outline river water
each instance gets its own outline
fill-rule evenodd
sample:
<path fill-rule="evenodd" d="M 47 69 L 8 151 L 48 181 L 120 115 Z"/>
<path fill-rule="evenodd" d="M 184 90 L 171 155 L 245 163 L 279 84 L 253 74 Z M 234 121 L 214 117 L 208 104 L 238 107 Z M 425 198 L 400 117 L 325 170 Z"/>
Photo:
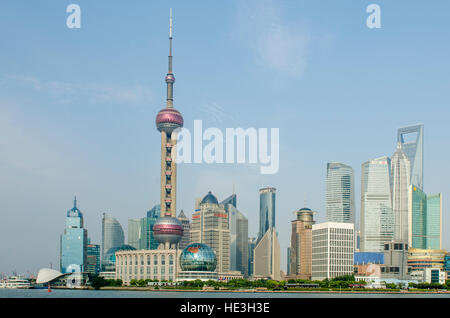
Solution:
<path fill-rule="evenodd" d="M 169 291 L 144 291 L 110 290 L 85 290 L 63 289 L 53 289 L 51 293 L 44 289 L 0 289 L 0 298 L 183 298 L 187 299 L 194 298 L 220 298 L 224 299 L 231 298 L 450 298 L 450 294 L 440 294 L 436 293 L 424 294 L 414 294 L 410 293 L 398 294 L 353 293 L 305 293 L 283 292 L 213 292 Z"/>

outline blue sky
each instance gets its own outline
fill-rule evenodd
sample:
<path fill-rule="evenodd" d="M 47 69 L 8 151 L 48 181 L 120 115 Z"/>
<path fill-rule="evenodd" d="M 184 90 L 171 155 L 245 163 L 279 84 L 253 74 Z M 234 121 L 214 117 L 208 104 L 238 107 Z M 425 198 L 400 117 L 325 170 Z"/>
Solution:
<path fill-rule="evenodd" d="M 211 191 L 221 200 L 231 193 L 234 185 L 238 196 L 238 207 L 249 219 L 249 233 L 254 236 L 258 230 L 259 188 L 263 186 L 277 187 L 277 223 L 282 251 L 282 269 L 285 265 L 293 211 L 306 205 L 317 212 L 317 221 L 325 221 L 325 175 L 327 162 L 338 161 L 351 165 L 355 171 L 355 200 L 359 219 L 361 162 L 395 153 L 397 127 L 420 123 L 425 125 L 425 166 L 424 189 L 427 194 L 442 192 L 444 197 L 443 248 L 450 248 L 447 194 L 450 173 L 447 168 L 449 152 L 448 110 L 450 95 L 450 26 L 448 20 L 450 5 L 448 1 L 331 1 L 270 0 L 190 1 L 41 1 L 34 3 L 10 0 L 0 2 L 0 216 L 0 255 L 0 272 L 34 272 L 52 262 L 54 268 L 59 267 L 59 235 L 63 232 L 65 215 L 76 195 L 93 243 L 101 243 L 101 214 L 106 211 L 117 217 L 125 229 L 129 218 L 142 217 L 159 199 L 159 175 L 160 137 L 154 122 L 156 114 L 165 104 L 165 76 L 167 69 L 169 7 L 174 9 L 174 36 L 175 107 L 183 113 L 186 127 L 192 129 L 194 119 L 202 119 L 204 127 L 280 128 L 280 171 L 274 175 L 260 175 L 256 165 L 184 164 L 179 167 L 177 207 L 190 216 L 196 199 Z M 368 29 L 366 7 L 372 3 L 380 4 L 382 29 Z M 81 6 L 81 29 L 68 29 L 66 8 L 71 2 Z"/>

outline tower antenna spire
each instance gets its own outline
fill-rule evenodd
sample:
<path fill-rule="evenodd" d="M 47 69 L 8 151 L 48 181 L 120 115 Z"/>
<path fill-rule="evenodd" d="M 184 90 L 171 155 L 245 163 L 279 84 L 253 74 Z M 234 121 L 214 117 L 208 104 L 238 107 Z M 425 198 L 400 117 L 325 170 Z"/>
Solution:
<path fill-rule="evenodd" d="M 167 98 L 166 107 L 169 108 L 173 108 L 173 83 L 175 82 L 175 78 L 173 74 L 172 63 L 172 49 L 173 29 L 173 25 L 172 8 L 170 9 L 169 30 L 169 46 L 168 67 L 168 73 L 166 76 L 165 80 L 167 84 Z"/>

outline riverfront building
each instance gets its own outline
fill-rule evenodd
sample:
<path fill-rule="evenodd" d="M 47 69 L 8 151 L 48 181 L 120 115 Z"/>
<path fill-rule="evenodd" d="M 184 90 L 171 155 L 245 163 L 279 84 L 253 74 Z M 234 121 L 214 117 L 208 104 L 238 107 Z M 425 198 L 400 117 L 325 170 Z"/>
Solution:
<path fill-rule="evenodd" d="M 312 280 L 316 280 L 331 279 L 340 276 L 349 275 L 353 275 L 354 271 L 354 225 L 350 223 L 325 222 L 325 223 L 316 224 L 312 225 Z"/>
<path fill-rule="evenodd" d="M 131 280 L 149 279 L 156 280 L 176 281 L 177 274 L 181 269 L 178 260 L 182 250 L 174 249 L 157 249 L 155 250 L 123 250 L 115 252 L 115 279 L 121 279 L 124 285 L 129 285 Z"/>

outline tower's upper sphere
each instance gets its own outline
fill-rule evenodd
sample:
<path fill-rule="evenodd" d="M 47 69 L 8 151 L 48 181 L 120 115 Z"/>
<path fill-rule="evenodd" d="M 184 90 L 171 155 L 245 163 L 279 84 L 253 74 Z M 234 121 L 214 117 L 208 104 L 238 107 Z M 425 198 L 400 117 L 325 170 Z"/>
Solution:
<path fill-rule="evenodd" d="M 184 230 L 181 222 L 177 218 L 171 217 L 160 217 L 155 223 L 153 227 L 153 233 L 156 240 L 160 243 L 167 243 L 174 244 L 178 243 L 181 239 L 183 235 Z"/>
<path fill-rule="evenodd" d="M 156 124 L 157 128 L 161 133 L 161 131 L 165 131 L 166 133 L 170 133 L 175 129 L 183 126 L 184 121 L 182 116 L 180 112 L 177 110 L 173 108 L 165 108 L 161 110 L 160 110 L 156 118 Z"/>

